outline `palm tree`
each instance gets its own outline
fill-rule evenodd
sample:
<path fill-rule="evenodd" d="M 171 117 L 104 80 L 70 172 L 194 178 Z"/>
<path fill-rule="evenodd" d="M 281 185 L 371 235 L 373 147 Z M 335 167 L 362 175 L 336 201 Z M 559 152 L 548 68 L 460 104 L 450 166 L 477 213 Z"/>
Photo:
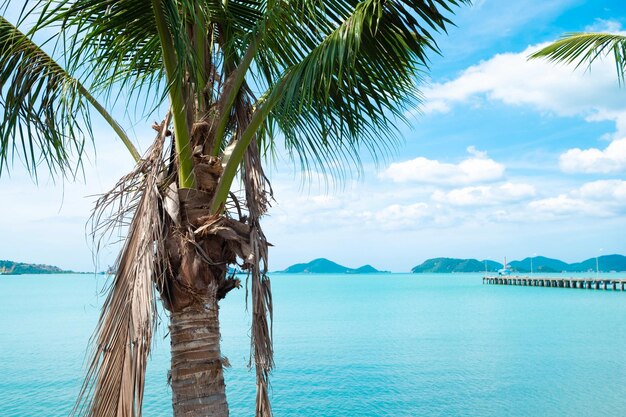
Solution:
<path fill-rule="evenodd" d="M 432 34 L 446 30 L 453 8 L 469 0 L 256 0 L 150 0 L 41 0 L 28 2 L 15 25 L 0 16 L 0 78 L 1 82 L 0 169 L 6 172 L 17 155 L 35 175 L 43 163 L 53 175 L 74 176 L 86 142 L 93 138 L 90 111 L 95 110 L 112 127 L 135 160 L 137 166 L 97 202 L 93 216 L 94 230 L 105 235 L 111 226 L 126 227 L 127 236 L 115 267 L 115 273 L 93 340 L 93 356 L 74 412 L 92 417 L 141 415 L 145 369 L 156 319 L 157 298 L 169 313 L 172 358 L 171 370 L 174 416 L 228 416 L 219 330 L 218 301 L 242 284 L 228 268 L 236 263 L 249 274 L 252 311 L 251 354 L 257 381 L 256 416 L 271 416 L 267 382 L 273 365 L 271 321 L 272 301 L 267 269 L 267 242 L 259 223 L 273 196 L 261 162 L 274 154 L 278 143 L 304 167 L 314 164 L 322 169 L 336 170 L 359 161 L 357 150 L 364 147 L 377 157 L 395 143 L 394 120 L 402 119 L 404 108 L 421 100 L 416 84 L 428 66 L 427 53 L 438 51 Z M 121 91 L 129 98 L 126 106 L 150 113 L 163 110 L 163 121 L 154 124 L 157 138 L 142 157 L 121 126 L 104 106 Z"/>
<path fill-rule="evenodd" d="M 559 62 L 567 64 L 574 64 L 576 68 L 584 64 L 589 66 L 598 58 L 604 56 L 613 55 L 616 65 L 618 80 L 622 85 L 626 79 L 626 35 L 608 33 L 570 33 L 529 56 L 531 59 L 544 58 L 554 62 Z"/>

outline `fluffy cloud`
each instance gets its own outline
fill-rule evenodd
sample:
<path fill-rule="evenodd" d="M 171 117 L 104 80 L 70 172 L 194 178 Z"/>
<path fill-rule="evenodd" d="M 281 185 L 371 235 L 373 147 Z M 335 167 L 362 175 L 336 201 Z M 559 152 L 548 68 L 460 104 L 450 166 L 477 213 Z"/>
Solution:
<path fill-rule="evenodd" d="M 446 163 L 421 157 L 406 161 L 392 164 L 381 174 L 381 178 L 388 178 L 395 182 L 416 182 L 429 184 L 450 185 L 462 185 L 493 181 L 501 179 L 506 169 L 503 165 L 491 159 L 483 152 L 478 151 L 472 147 L 468 147 L 470 156 L 457 164 Z"/>
<path fill-rule="evenodd" d="M 549 222 L 557 221 L 555 228 L 567 226 L 574 230 L 585 225 L 614 221 L 626 216 L 626 180 L 606 180 L 589 182 L 573 187 L 564 183 L 539 179 L 535 182 L 531 177 L 521 180 L 494 181 L 490 183 L 472 184 L 452 188 L 447 184 L 431 184 L 418 186 L 410 182 L 391 184 L 384 182 L 354 182 L 346 185 L 345 190 L 326 193 L 322 189 L 318 192 L 303 193 L 289 175 L 274 180 L 278 201 L 264 222 L 268 236 L 272 236 L 274 244 L 291 245 L 285 236 L 307 236 L 311 239 L 329 239 L 337 241 L 348 236 L 361 236 L 375 234 L 387 234 L 441 231 L 452 228 L 469 228 L 473 230 L 481 230 L 493 227 L 533 227 L 537 230 L 550 229 Z M 472 158 L 487 157 L 473 150 Z M 281 250 L 292 250 L 283 246 Z"/>
<path fill-rule="evenodd" d="M 615 20 L 597 18 L 593 24 L 585 27 L 584 32 L 617 32 L 621 30 L 621 24 L 619 21 Z"/>
<path fill-rule="evenodd" d="M 508 202 L 515 202 L 524 200 L 532 197 L 536 194 L 535 187 L 529 184 L 508 182 L 500 185 L 488 185 L 467 187 L 444 192 L 439 190 L 434 192 L 432 198 L 438 202 L 450 204 L 456 206 L 469 206 L 492 205 L 500 204 Z"/>
<path fill-rule="evenodd" d="M 604 150 L 593 148 L 582 150 L 578 148 L 571 149 L 562 154 L 559 159 L 560 168 L 565 172 L 570 173 L 584 172 L 582 173 L 612 173 L 626 171 L 626 138 L 612 141 Z"/>
<path fill-rule="evenodd" d="M 615 205 L 626 205 L 626 181 L 620 180 L 600 180 L 587 183 L 582 186 L 573 192 L 574 196 L 591 201 L 603 202 Z"/>
<path fill-rule="evenodd" d="M 602 180 L 591 182 L 584 184 L 579 188 L 558 196 L 537 200 L 529 203 L 528 208 L 533 212 L 537 214 L 542 214 L 554 217 L 569 216 L 577 216 L 610 217 L 618 215 L 626 211 L 626 181 L 620 180 Z"/>
<path fill-rule="evenodd" d="M 563 194 L 558 196 L 539 200 L 529 203 L 529 209 L 536 214 L 542 214 L 555 217 L 574 215 L 586 215 L 599 216 L 603 217 L 609 214 L 601 205 L 582 199 L 576 198 Z"/>
<path fill-rule="evenodd" d="M 544 60 L 528 60 L 528 56 L 547 44 L 533 45 L 518 53 L 502 53 L 465 70 L 455 79 L 442 83 L 436 83 L 425 89 L 426 103 L 422 110 L 426 113 L 443 112 L 450 111 L 455 104 L 466 103 L 479 104 L 482 99 L 499 101 L 506 104 L 531 106 L 539 110 L 562 116 L 582 116 L 595 121 L 614 121 L 623 132 L 626 128 L 626 104 L 623 99 L 623 92 L 618 87 L 614 61 L 610 59 L 597 60 L 590 71 L 579 68 L 574 70 L 572 66 L 557 65 Z"/>
<path fill-rule="evenodd" d="M 373 226 L 382 228 L 384 230 L 395 230 L 410 229 L 420 224 L 426 223 L 430 223 L 432 219 L 432 209 L 428 204 L 421 202 L 405 205 L 397 204 L 393 204 L 373 212 L 367 212 L 363 213 L 362 218 L 371 228 Z"/>
<path fill-rule="evenodd" d="M 120 143 L 111 140 L 111 136 L 107 136 L 107 132 L 96 131 L 96 142 L 98 146 L 97 160 L 87 150 L 83 167 L 84 181 L 79 177 L 76 182 L 59 180 L 55 182 L 45 176 L 45 166 L 40 172 L 39 184 L 35 184 L 33 180 L 17 160 L 11 170 L 11 177 L 5 176 L 0 179 L 0 187 L 5 204 L 0 204 L 0 218 L 6 220 L 0 223 L 0 236 L 6 237 L 0 240 L 0 252 L 3 258 L 27 262 L 38 262 L 56 265 L 69 269 L 88 271 L 94 270 L 90 238 L 86 236 L 90 227 L 87 223 L 97 195 L 104 193 L 114 186 L 118 179 L 130 171 L 133 166 L 133 160 L 125 151 Z M 100 254 L 101 268 L 114 262 L 119 245 L 112 245 L 112 248 L 101 248 Z M 32 236 L 37 236 L 37 241 L 47 249 L 34 254 L 32 247 Z"/>
<path fill-rule="evenodd" d="M 530 106 L 540 111 L 562 116 L 579 116 L 590 122 L 611 121 L 616 124 L 616 139 L 604 149 L 593 148 L 587 149 L 573 148 L 560 155 L 560 168 L 567 173 L 613 173 L 626 171 L 626 103 L 623 99 L 623 91 L 618 88 L 615 64 L 612 58 L 598 59 L 588 71 L 583 68 L 575 69 L 571 66 L 554 64 L 545 60 L 528 60 L 529 55 L 542 48 L 545 44 L 531 45 L 522 52 L 499 54 L 466 69 L 456 78 L 447 82 L 434 84 L 425 90 L 426 103 L 422 110 L 426 113 L 449 112 L 458 104 L 480 105 L 482 100 L 498 101 L 509 105 Z M 620 28 L 619 23 L 615 21 L 598 20 L 593 29 L 617 33 Z"/>

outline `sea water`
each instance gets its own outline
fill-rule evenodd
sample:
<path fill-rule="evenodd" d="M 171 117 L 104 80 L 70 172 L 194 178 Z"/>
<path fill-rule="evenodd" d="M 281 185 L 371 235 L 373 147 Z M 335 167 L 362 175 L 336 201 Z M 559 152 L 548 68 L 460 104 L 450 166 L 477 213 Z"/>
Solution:
<path fill-rule="evenodd" d="M 276 368 L 272 375 L 271 397 L 276 417 L 434 416 L 626 416 L 626 356 L 626 292 L 549 288 L 482 285 L 481 274 L 274 275 L 272 281 L 275 314 L 274 327 Z M 0 417 L 66 416 L 72 408 L 82 380 L 89 337 L 96 324 L 103 296 L 99 290 L 107 283 L 103 276 L 81 275 L 0 276 Z M 250 322 L 243 290 L 233 291 L 221 305 L 222 351 L 233 366 L 226 370 L 227 393 L 232 416 L 254 416 L 254 372 L 248 370 Z M 166 381 L 169 364 L 169 341 L 166 335 L 167 316 L 163 316 L 147 373 L 144 415 L 149 416 L 171 416 L 171 393 Z"/>

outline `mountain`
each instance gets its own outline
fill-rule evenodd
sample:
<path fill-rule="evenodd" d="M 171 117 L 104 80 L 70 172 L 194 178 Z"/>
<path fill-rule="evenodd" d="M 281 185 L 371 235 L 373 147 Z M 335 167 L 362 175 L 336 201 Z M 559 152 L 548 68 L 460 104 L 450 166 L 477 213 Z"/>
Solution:
<path fill-rule="evenodd" d="M 379 271 L 372 266 L 368 264 L 352 270 L 351 273 L 360 274 L 375 273 L 379 273 L 383 271 Z"/>
<path fill-rule="evenodd" d="M 562 261 L 541 256 L 532 257 L 532 268 L 533 272 L 543 272 L 550 273 L 566 271 L 571 271 L 570 265 Z M 508 264 L 511 270 L 518 272 L 531 272 L 531 258 L 526 258 L 520 261 L 513 261 Z"/>
<path fill-rule="evenodd" d="M 626 256 L 614 254 L 612 255 L 605 255 L 597 258 L 597 265 L 600 271 L 626 271 Z M 583 272 L 591 270 L 592 271 L 596 271 L 596 258 L 591 258 L 582 262 L 571 264 L 570 267 L 572 271 Z"/>
<path fill-rule="evenodd" d="M 444 273 L 467 272 L 484 272 L 485 270 L 492 271 L 502 268 L 502 264 L 490 260 L 480 261 L 473 259 L 436 258 L 426 260 L 426 261 L 421 264 L 413 268 L 410 272 L 417 273 Z"/>
<path fill-rule="evenodd" d="M 357 274 L 376 273 L 385 272 L 383 271 L 379 271 L 370 265 L 365 265 L 355 269 L 343 266 L 324 258 L 319 258 L 307 263 L 300 263 L 291 266 L 282 271 L 277 271 L 283 273 L 319 273 L 350 274 Z"/>
<path fill-rule="evenodd" d="M 504 266 L 497 262 L 489 260 L 480 261 L 473 259 L 433 258 L 425 261 L 411 270 L 414 273 L 440 273 L 463 272 L 483 272 L 486 270 L 492 272 L 496 271 Z M 532 257 L 532 271 L 536 273 L 584 272 L 596 270 L 596 258 L 591 258 L 582 262 L 569 264 L 560 260 L 540 256 Z M 597 258 L 598 266 L 600 271 L 626 271 L 626 256 L 620 255 L 605 255 Z M 526 258 L 520 261 L 512 261 L 508 263 L 508 267 L 514 272 L 527 273 L 531 272 L 531 258 Z"/>
<path fill-rule="evenodd" d="M 0 275 L 8 275 L 31 274 L 46 274 L 69 273 L 74 271 L 66 271 L 59 268 L 55 266 L 39 264 L 17 263 L 12 261 L 4 260 L 0 260 Z"/>

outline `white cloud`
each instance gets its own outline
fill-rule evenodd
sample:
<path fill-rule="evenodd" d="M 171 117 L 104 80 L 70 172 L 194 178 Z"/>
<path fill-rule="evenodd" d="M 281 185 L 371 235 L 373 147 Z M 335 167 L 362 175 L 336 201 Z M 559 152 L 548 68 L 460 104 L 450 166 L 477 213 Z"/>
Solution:
<path fill-rule="evenodd" d="M 584 32 L 619 32 L 622 28 L 620 21 L 614 20 L 597 18 L 593 24 L 585 27 Z"/>
<path fill-rule="evenodd" d="M 582 173 L 609 173 L 622 172 L 626 170 L 626 138 L 612 141 L 604 150 L 593 148 L 582 150 L 578 148 L 571 149 L 562 154 L 559 159 L 560 168 L 565 172 L 570 173 L 584 172 Z"/>
<path fill-rule="evenodd" d="M 451 111 L 455 104 L 476 104 L 485 99 L 504 103 L 510 105 L 521 105 L 533 107 L 540 111 L 547 112 L 561 116 L 582 116 L 591 121 L 615 121 L 619 130 L 626 134 L 626 104 L 623 99 L 623 92 L 618 88 L 615 64 L 612 58 L 597 60 L 589 71 L 571 66 L 554 64 L 544 60 L 528 60 L 528 56 L 547 44 L 535 44 L 518 53 L 506 53 L 498 54 L 487 60 L 466 69 L 456 78 L 447 82 L 434 84 L 424 90 L 426 98 L 425 105 L 422 109 L 425 113 L 446 112 Z M 604 23 L 615 30 L 615 24 Z"/>
<path fill-rule="evenodd" d="M 602 206 L 585 200 L 583 199 L 573 198 L 567 195 L 558 195 L 560 196 L 533 201 L 529 204 L 529 208 L 534 212 L 538 214 L 544 214 L 552 216 L 582 215 L 605 216 L 609 214 Z"/>
<path fill-rule="evenodd" d="M 574 246 L 578 240 L 590 241 L 584 233 L 597 233 L 596 241 L 613 240 L 615 248 L 624 246 L 614 231 L 623 228 L 626 211 L 626 181 L 616 180 L 597 181 L 574 185 L 571 177 L 566 183 L 554 178 L 525 177 L 452 187 L 447 184 L 416 184 L 412 182 L 391 183 L 384 181 L 371 181 L 374 171 L 366 168 L 364 182 L 351 182 L 343 189 L 325 193 L 323 186 L 312 185 L 308 192 L 303 192 L 291 175 L 281 171 L 272 177 L 278 201 L 264 220 L 265 233 L 273 246 L 271 257 L 272 266 L 277 268 L 318 256 L 324 256 L 340 262 L 346 254 L 361 261 L 353 261 L 354 266 L 373 261 L 367 257 L 375 250 L 390 257 L 385 268 L 392 269 L 414 249 L 417 241 L 429 243 L 419 246 L 420 253 L 429 253 L 425 258 L 450 254 L 451 245 L 459 245 L 459 253 L 488 246 L 494 251 L 509 249 L 515 244 L 538 251 L 538 245 L 562 245 L 563 239 Z M 488 157 L 471 148 L 469 158 Z M 517 242 L 509 241 L 512 234 Z M 374 266 L 385 266 L 383 262 Z"/>
<path fill-rule="evenodd" d="M 573 192 L 574 196 L 592 201 L 602 202 L 615 205 L 626 205 L 626 181 L 620 180 L 600 180 L 587 183 L 582 186 Z"/>
<path fill-rule="evenodd" d="M 95 156 L 87 151 L 84 162 L 84 181 L 81 177 L 74 182 L 59 179 L 56 183 L 46 176 L 45 169 L 40 172 L 40 182 L 37 186 L 18 161 L 11 168 L 11 177 L 5 176 L 0 179 L 3 199 L 11 204 L 0 204 L 0 219 L 9 219 L 0 223 L 0 236 L 8 238 L 0 240 L 0 252 L 4 258 L 24 262 L 48 263 L 70 269 L 86 271 L 93 270 L 91 247 L 91 240 L 88 234 L 90 227 L 87 223 L 97 195 L 102 194 L 112 188 L 118 179 L 133 168 L 133 160 L 120 143 L 111 139 L 107 132 L 96 131 L 96 143 L 99 149 Z M 113 263 L 118 246 L 112 244 L 111 248 L 103 248 L 100 257 L 100 268 Z M 33 236 L 45 247 L 45 251 L 33 252 L 32 247 Z"/>
<path fill-rule="evenodd" d="M 500 185 L 488 185 L 467 187 L 444 192 L 440 190 L 434 192 L 432 198 L 438 202 L 450 204 L 456 206 L 484 206 L 500 204 L 510 202 L 518 202 L 532 197 L 536 194 L 535 187 L 529 184 L 508 182 Z"/>
<path fill-rule="evenodd" d="M 601 180 L 583 184 L 582 186 L 569 192 L 553 197 L 537 200 L 529 203 L 528 208 L 537 214 L 542 214 L 554 217 L 571 216 L 614 217 L 626 211 L 626 181 L 620 180 Z"/>
<path fill-rule="evenodd" d="M 446 185 L 462 185 L 493 181 L 501 179 L 506 169 L 503 165 L 489 158 L 485 152 L 478 151 L 473 147 L 469 147 L 468 152 L 471 156 L 456 164 L 446 163 L 421 157 L 406 161 L 392 164 L 381 174 L 381 178 L 386 178 L 398 183 L 411 182 Z"/>
<path fill-rule="evenodd" d="M 432 217 L 432 209 L 428 204 L 421 202 L 405 205 L 397 204 L 393 204 L 374 212 L 368 212 L 364 213 L 363 217 L 370 226 L 374 225 L 385 230 L 397 230 L 411 228 L 423 223 Z"/>
<path fill-rule="evenodd" d="M 480 105 L 483 100 L 496 101 L 511 105 L 532 107 L 539 111 L 557 115 L 583 117 L 590 122 L 613 121 L 616 125 L 616 133 L 608 139 L 615 139 L 604 149 L 592 148 L 586 149 L 576 148 L 568 150 L 560 156 L 559 163 L 561 170 L 568 173 L 614 173 L 626 171 L 626 103 L 623 99 L 623 91 L 618 88 L 614 61 L 612 57 L 598 59 L 589 70 L 563 65 L 556 65 L 545 60 L 528 60 L 528 56 L 546 44 L 531 45 L 522 52 L 499 54 L 467 69 L 451 81 L 435 84 L 425 90 L 427 104 L 422 110 L 427 113 L 449 112 L 458 104 Z M 621 29 L 619 22 L 608 20 L 597 20 L 591 29 L 615 33 Z"/>

